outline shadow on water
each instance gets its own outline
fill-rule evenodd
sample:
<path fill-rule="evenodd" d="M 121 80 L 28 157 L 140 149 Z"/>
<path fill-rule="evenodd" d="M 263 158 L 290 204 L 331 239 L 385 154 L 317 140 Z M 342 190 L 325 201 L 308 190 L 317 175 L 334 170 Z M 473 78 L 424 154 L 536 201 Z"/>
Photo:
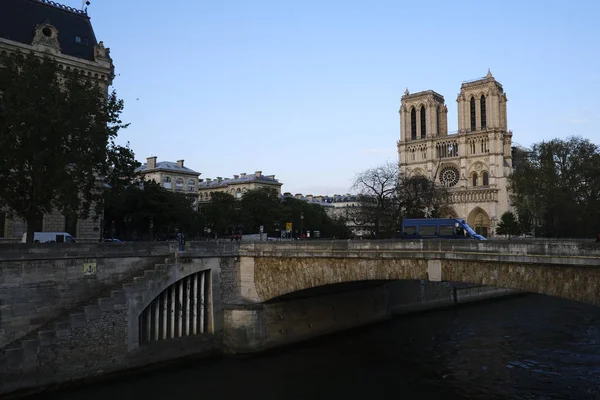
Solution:
<path fill-rule="evenodd" d="M 373 398 L 381 396 L 398 398 L 495 399 L 600 399 L 600 312 L 598 308 L 545 296 L 527 295 L 455 308 L 402 316 L 386 322 L 251 356 L 225 357 L 203 360 L 190 360 L 155 371 L 30 397 L 29 399 L 84 399 L 89 400 L 112 398 L 173 398 L 192 395 L 199 398 L 230 398 L 245 396 L 267 399 Z"/>

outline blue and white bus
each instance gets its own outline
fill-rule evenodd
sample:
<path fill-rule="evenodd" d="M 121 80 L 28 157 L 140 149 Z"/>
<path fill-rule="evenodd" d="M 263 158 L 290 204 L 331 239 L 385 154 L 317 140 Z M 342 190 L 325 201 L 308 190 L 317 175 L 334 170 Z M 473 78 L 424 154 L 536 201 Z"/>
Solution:
<path fill-rule="evenodd" d="M 488 240 L 483 236 L 476 233 L 464 220 L 457 218 L 423 218 L 419 219 L 404 219 L 402 223 L 402 233 L 401 237 L 404 239 L 429 239 L 433 238 L 446 239 L 459 239 L 482 240 Z"/>

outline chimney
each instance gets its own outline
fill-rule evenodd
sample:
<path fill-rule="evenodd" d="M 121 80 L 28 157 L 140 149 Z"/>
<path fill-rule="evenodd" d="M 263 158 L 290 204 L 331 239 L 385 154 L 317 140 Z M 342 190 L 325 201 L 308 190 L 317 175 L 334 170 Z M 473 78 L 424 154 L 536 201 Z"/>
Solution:
<path fill-rule="evenodd" d="M 147 169 L 152 169 L 156 168 L 156 163 L 157 157 L 155 156 L 151 157 L 148 157 L 147 160 Z"/>
<path fill-rule="evenodd" d="M 199 179 L 198 182 L 200 183 L 204 182 L 204 179 Z"/>
<path fill-rule="evenodd" d="M 267 175 L 266 178 L 271 180 L 275 180 L 275 175 Z"/>
<path fill-rule="evenodd" d="M 242 177 L 245 177 L 246 175 L 246 173 L 240 173 L 241 178 Z"/>
<path fill-rule="evenodd" d="M 210 178 L 206 178 L 206 181 L 207 183 L 212 181 L 212 179 Z"/>
<path fill-rule="evenodd" d="M 262 176 L 262 171 L 255 171 L 255 177 L 259 178 L 260 177 Z"/>
<path fill-rule="evenodd" d="M 290 197 L 292 196 L 291 192 L 285 192 L 284 195 L 284 197 Z"/>
<path fill-rule="evenodd" d="M 222 181 L 222 177 L 217 177 L 217 182 L 221 182 Z"/>
<path fill-rule="evenodd" d="M 308 201 L 312 201 L 313 200 L 313 196 L 312 194 L 308 194 L 306 197 Z"/>
<path fill-rule="evenodd" d="M 301 193 L 297 193 L 296 195 L 295 193 L 295 198 L 300 199 L 302 199 L 302 195 Z"/>
<path fill-rule="evenodd" d="M 239 175 L 233 175 L 233 179 L 238 179 L 239 177 Z"/>
<path fill-rule="evenodd" d="M 183 160 L 177 160 L 177 165 L 179 165 L 179 168 L 183 168 Z"/>

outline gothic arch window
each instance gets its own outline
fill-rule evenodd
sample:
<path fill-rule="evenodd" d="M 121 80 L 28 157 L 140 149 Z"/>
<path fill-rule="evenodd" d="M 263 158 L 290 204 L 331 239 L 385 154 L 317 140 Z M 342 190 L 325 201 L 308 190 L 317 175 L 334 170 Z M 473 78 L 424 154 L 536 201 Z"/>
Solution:
<path fill-rule="evenodd" d="M 470 102 L 470 119 L 471 131 L 475 131 L 476 129 L 476 106 L 474 97 L 471 97 Z"/>
<path fill-rule="evenodd" d="M 436 108 L 436 132 L 439 137 L 440 134 L 440 109 L 439 104 Z"/>
<path fill-rule="evenodd" d="M 420 135 L 422 139 L 426 137 L 426 114 L 425 107 L 423 106 L 421 106 L 420 113 Z"/>
<path fill-rule="evenodd" d="M 481 121 L 481 125 L 482 129 L 485 129 L 487 125 L 486 110 L 486 100 L 485 95 L 481 95 L 480 102 Z"/>
<path fill-rule="evenodd" d="M 489 184 L 489 176 L 487 172 L 483 172 L 482 174 L 483 186 L 488 186 Z"/>
<path fill-rule="evenodd" d="M 477 173 L 473 173 L 472 178 L 472 184 L 473 186 L 477 186 L 477 180 L 478 176 Z"/>
<path fill-rule="evenodd" d="M 411 137 L 413 140 L 417 138 L 416 121 L 416 111 L 414 107 L 411 110 L 411 119 L 410 123 Z"/>

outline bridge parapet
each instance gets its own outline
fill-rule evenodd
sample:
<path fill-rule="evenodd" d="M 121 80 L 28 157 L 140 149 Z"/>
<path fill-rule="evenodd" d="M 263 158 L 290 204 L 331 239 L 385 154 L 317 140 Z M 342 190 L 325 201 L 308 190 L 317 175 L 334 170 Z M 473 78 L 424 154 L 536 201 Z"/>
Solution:
<path fill-rule="evenodd" d="M 593 242 L 561 242 L 519 241 L 515 242 L 503 241 L 468 241 L 446 240 L 410 240 L 344 241 L 274 242 L 258 242 L 241 244 L 240 255 L 259 257 L 305 257 L 326 258 L 331 257 L 385 259 L 407 258 L 428 259 L 447 259 L 520 263 L 600 266 L 600 244 Z"/>

